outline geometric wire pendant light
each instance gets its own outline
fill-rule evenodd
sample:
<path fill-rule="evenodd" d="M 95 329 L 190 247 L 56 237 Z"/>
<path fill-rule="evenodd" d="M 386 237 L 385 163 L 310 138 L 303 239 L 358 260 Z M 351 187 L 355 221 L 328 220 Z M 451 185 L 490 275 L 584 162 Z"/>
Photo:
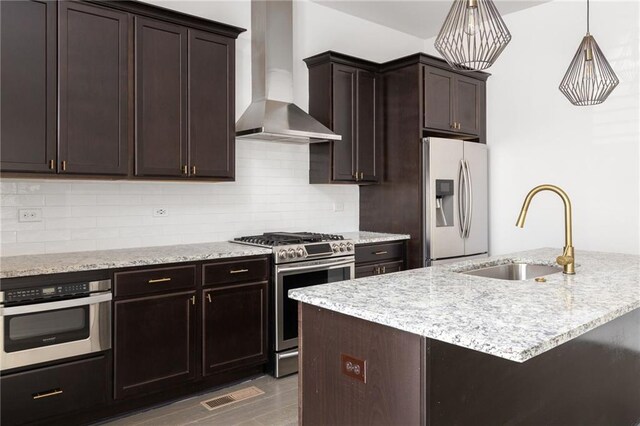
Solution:
<path fill-rule="evenodd" d="M 587 0 L 587 31 L 559 86 L 560 91 L 566 96 L 573 105 L 580 106 L 595 105 L 604 102 L 619 82 L 618 78 L 593 37 L 589 31 L 589 0 Z"/>
<path fill-rule="evenodd" d="M 452 68 L 463 71 L 483 70 L 490 67 L 511 40 L 511 35 L 492 0 L 455 0 L 434 43 L 435 47 Z"/>

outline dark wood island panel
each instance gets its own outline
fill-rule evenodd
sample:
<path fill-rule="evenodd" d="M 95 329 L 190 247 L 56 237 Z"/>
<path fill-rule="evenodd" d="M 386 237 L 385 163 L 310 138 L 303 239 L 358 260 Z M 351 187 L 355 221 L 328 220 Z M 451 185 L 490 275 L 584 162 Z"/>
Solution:
<path fill-rule="evenodd" d="M 519 363 L 435 340 L 306 304 L 299 303 L 300 348 L 299 405 L 300 423 L 304 425 L 330 424 L 475 425 L 501 424 L 506 425 L 636 425 L 640 420 L 640 347 L 640 309 L 635 310 L 527 361 Z M 365 383 L 342 372 L 342 353 L 364 362 Z"/>

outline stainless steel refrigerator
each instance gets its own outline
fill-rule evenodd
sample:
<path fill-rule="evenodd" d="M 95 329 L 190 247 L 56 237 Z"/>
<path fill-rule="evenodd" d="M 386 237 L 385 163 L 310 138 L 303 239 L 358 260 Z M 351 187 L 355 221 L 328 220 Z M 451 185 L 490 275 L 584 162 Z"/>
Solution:
<path fill-rule="evenodd" d="M 423 174 L 424 178 L 423 187 L 425 192 L 424 239 L 425 266 L 447 263 L 474 258 L 486 257 L 488 253 L 488 209 L 487 148 L 485 144 L 458 140 L 430 137 L 423 139 Z"/>

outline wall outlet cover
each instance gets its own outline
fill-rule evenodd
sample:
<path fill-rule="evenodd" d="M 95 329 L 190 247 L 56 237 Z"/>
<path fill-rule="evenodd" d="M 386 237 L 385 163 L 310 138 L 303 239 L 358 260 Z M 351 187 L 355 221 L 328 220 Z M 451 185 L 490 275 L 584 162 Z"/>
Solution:
<path fill-rule="evenodd" d="M 19 222 L 42 222 L 42 209 L 20 209 L 18 217 L 19 217 Z"/>
<path fill-rule="evenodd" d="M 165 217 L 169 215 L 169 212 L 167 208 L 154 208 L 153 212 L 153 216 L 156 217 Z"/>

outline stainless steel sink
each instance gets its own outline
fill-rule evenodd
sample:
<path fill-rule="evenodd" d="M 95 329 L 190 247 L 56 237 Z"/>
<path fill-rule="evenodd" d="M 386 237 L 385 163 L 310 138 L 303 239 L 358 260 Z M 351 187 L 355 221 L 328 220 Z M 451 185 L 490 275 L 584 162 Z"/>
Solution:
<path fill-rule="evenodd" d="M 507 280 L 525 280 L 544 276 L 561 272 L 563 268 L 554 266 L 541 265 L 522 263 L 510 263 L 494 266 L 471 270 L 462 272 L 464 274 L 496 279 Z"/>

